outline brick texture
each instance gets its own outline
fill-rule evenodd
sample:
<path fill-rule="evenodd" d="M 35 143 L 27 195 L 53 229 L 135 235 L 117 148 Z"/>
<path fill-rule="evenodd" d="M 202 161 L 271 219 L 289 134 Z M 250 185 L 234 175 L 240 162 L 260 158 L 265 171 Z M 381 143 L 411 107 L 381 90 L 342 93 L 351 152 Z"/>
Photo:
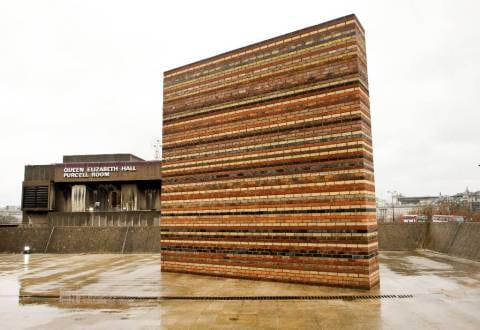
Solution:
<path fill-rule="evenodd" d="M 354 287 L 370 288 L 378 283 L 378 249 L 370 118 L 364 30 L 354 15 L 350 15 L 171 70 L 164 73 L 161 251 L 162 255 L 162 271 L 180 272 Z"/>

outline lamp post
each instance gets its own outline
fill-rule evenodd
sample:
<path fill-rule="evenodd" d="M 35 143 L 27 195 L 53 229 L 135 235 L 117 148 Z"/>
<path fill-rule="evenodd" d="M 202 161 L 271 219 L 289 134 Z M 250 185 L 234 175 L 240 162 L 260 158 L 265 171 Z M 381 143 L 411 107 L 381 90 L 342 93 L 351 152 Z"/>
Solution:
<path fill-rule="evenodd" d="M 396 191 L 387 191 L 387 193 L 391 194 L 391 198 L 392 212 L 392 223 L 394 222 L 395 218 L 395 211 L 394 200 L 394 196 L 398 195 L 398 192 Z"/>

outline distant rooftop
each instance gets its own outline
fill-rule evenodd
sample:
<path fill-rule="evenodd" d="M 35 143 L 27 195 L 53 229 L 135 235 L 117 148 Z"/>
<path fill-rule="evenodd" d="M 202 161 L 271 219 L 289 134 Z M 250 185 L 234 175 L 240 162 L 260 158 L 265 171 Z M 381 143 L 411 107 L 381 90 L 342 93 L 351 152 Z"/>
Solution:
<path fill-rule="evenodd" d="M 136 161 L 143 161 L 145 160 L 132 154 L 91 154 L 87 155 L 63 155 L 63 163 L 77 163 L 84 162 L 88 163 L 89 162 L 120 162 L 125 161 L 123 162 Z"/>
<path fill-rule="evenodd" d="M 418 204 L 423 201 L 434 201 L 440 198 L 438 197 L 440 196 L 409 196 L 411 197 L 404 196 L 400 196 L 399 195 L 398 200 L 400 203 L 413 204 Z"/>

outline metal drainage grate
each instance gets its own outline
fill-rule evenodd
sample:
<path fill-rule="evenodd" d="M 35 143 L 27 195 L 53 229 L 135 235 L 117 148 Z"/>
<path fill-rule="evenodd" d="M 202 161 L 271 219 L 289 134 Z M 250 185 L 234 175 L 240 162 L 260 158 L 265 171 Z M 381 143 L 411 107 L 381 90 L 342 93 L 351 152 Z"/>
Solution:
<path fill-rule="evenodd" d="M 212 296 L 168 296 L 160 297 L 159 300 L 343 300 L 347 301 L 362 300 L 368 300 L 372 299 L 376 300 L 383 299 L 400 299 L 411 298 L 415 297 L 411 294 L 404 294 L 400 295 L 360 295 L 356 296 L 350 295 L 322 296 Z"/>
<path fill-rule="evenodd" d="M 414 298 L 413 294 L 374 295 L 357 295 L 307 296 L 103 296 L 95 295 L 95 296 L 76 294 L 69 294 L 67 295 L 20 295 L 20 299 L 50 299 L 73 300 L 77 301 L 82 300 L 148 300 L 152 301 L 173 300 L 207 300 L 211 301 L 244 300 L 341 300 L 346 301 L 369 300 L 398 299 L 403 299 Z"/>

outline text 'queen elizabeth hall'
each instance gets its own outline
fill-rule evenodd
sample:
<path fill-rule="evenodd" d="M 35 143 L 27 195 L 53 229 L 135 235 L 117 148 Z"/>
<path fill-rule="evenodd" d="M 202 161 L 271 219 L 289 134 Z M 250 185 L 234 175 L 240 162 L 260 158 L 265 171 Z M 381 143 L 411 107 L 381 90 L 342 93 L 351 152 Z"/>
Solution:
<path fill-rule="evenodd" d="M 370 288 L 378 283 L 377 230 L 375 211 L 374 179 L 364 30 L 354 14 L 265 41 L 171 70 L 164 73 L 163 151 L 161 208 L 162 216 L 161 227 L 162 271 L 177 272 Z"/>

